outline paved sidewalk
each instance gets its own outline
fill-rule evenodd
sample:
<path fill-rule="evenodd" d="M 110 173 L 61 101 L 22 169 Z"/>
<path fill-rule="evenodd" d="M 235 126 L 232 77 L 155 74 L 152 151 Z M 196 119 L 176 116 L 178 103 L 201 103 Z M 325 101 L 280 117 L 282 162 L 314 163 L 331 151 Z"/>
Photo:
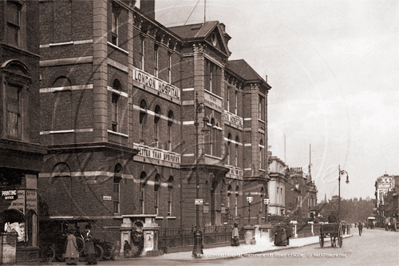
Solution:
<path fill-rule="evenodd" d="M 239 247 L 227 246 L 207 249 L 206 246 L 203 250 L 204 253 L 202 258 L 192 258 L 192 252 L 187 252 L 171 253 L 156 257 L 140 257 L 143 258 L 147 258 L 153 260 L 171 260 L 182 261 L 193 260 L 200 261 L 209 260 L 226 259 L 238 257 L 244 257 L 250 254 L 255 254 L 271 252 L 281 250 L 296 248 L 319 243 L 319 236 L 311 236 L 313 237 L 297 238 L 290 238 L 290 246 L 276 246 L 271 242 L 267 239 L 261 240 L 263 239 L 258 240 L 255 245 L 251 245 L 241 244 Z M 330 238 L 325 238 L 325 246 L 330 243 Z M 354 236 L 350 234 L 349 235 L 345 235 L 342 237 L 346 238 Z"/>

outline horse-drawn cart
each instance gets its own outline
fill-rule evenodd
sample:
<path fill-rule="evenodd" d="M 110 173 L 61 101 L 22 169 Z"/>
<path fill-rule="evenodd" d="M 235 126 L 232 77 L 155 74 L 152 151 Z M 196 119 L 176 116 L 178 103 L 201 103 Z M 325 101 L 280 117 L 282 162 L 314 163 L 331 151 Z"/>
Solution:
<path fill-rule="evenodd" d="M 321 249 L 324 245 L 324 238 L 329 236 L 331 239 L 331 245 L 332 247 L 336 247 L 338 241 L 338 246 L 342 248 L 343 238 L 343 232 L 342 227 L 340 223 L 330 223 L 326 224 L 321 224 L 320 230 L 319 241 L 319 242 Z"/>

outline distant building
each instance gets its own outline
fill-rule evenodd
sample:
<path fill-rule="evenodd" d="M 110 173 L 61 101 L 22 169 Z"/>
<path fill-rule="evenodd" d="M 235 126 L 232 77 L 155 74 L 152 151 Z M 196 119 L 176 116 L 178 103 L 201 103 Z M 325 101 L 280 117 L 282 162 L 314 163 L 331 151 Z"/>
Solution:
<path fill-rule="evenodd" d="M 286 190 L 291 188 L 290 186 L 286 186 L 286 164 L 282 160 L 275 156 L 270 156 L 269 159 L 270 163 L 269 167 L 269 171 L 270 180 L 268 185 L 269 199 L 270 197 L 269 213 L 272 215 L 286 215 L 286 197 L 287 193 Z"/>
<path fill-rule="evenodd" d="M 398 202 L 399 180 L 399 175 L 391 175 L 385 174 L 382 176 L 378 177 L 375 183 L 375 196 L 377 220 L 380 224 L 384 223 L 386 217 L 397 217 L 399 213 L 398 212 Z"/>

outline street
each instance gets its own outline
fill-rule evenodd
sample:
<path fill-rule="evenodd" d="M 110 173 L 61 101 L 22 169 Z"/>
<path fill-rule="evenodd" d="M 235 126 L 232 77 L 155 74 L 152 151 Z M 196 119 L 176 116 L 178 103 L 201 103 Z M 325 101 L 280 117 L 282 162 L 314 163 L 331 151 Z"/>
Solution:
<path fill-rule="evenodd" d="M 332 248 L 330 242 L 326 242 L 322 249 L 318 244 L 297 248 L 259 254 L 236 258 L 211 260 L 192 260 L 189 258 L 186 260 L 163 259 L 162 256 L 153 258 L 147 257 L 118 261 L 100 261 L 97 265 L 205 265 L 203 264 L 212 265 L 275 265 L 385 265 L 399 265 L 399 256 L 398 252 L 399 244 L 399 232 L 386 231 L 382 229 L 364 229 L 362 235 L 359 237 L 357 228 L 352 228 L 351 232 L 354 236 L 344 239 L 342 248 Z M 65 265 L 65 263 L 51 263 L 51 265 Z M 80 264 L 84 265 L 83 261 Z"/>

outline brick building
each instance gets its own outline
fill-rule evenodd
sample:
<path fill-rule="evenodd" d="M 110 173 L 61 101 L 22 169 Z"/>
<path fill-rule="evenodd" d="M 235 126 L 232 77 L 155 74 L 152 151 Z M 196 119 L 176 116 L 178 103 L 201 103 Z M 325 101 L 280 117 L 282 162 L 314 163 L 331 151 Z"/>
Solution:
<path fill-rule="evenodd" d="M 286 193 L 285 197 L 287 213 L 290 217 L 299 218 L 312 218 L 316 214 L 317 210 L 317 188 L 314 181 L 312 181 L 311 175 L 304 173 L 302 167 L 294 167 L 289 169 L 287 172 Z"/>
<path fill-rule="evenodd" d="M 198 198 L 203 200 L 200 210 L 200 226 L 217 225 L 237 221 L 244 223 L 245 194 L 255 194 L 254 204 L 260 204 L 267 191 L 266 155 L 267 139 L 267 94 L 271 87 L 243 60 L 228 61 L 230 54 L 227 44 L 230 39 L 223 24 L 216 21 L 178 27 L 167 28 L 155 20 L 154 1 L 141 1 L 140 8 L 135 7 L 135 1 L 109 0 L 90 1 L 40 1 L 40 67 L 42 78 L 40 93 L 41 107 L 41 142 L 48 147 L 39 181 L 42 225 L 49 221 L 84 221 L 93 223 L 96 237 L 123 241 L 129 239 L 128 229 L 142 224 L 149 217 L 161 227 L 191 227 L 195 225 L 196 169 L 200 180 Z"/>
<path fill-rule="evenodd" d="M 38 236 L 37 178 L 42 166 L 43 156 L 47 150 L 40 144 L 39 133 L 40 120 L 39 81 L 39 38 L 37 34 L 39 27 L 38 19 L 39 1 L 0 1 L 0 12 L 4 15 L 0 22 L 0 135 L 0 182 L 2 196 L 0 200 L 0 232 L 8 231 L 14 229 L 18 232 L 17 243 L 17 261 L 37 261 L 39 257 Z"/>

